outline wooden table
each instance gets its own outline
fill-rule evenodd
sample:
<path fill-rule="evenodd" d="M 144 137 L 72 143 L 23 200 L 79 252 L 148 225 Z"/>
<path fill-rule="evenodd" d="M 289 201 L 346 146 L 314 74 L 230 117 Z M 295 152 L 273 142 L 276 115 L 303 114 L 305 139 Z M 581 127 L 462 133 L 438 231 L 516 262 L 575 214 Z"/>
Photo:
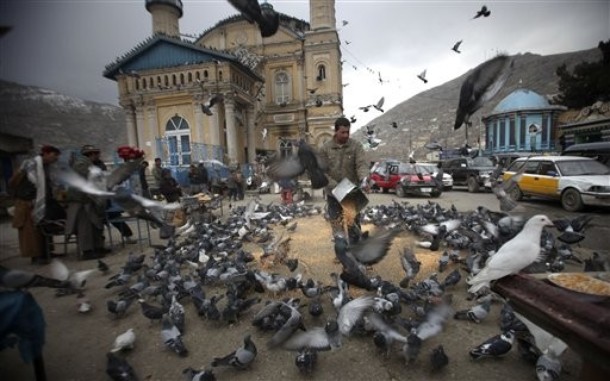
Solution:
<path fill-rule="evenodd" d="M 581 380 L 610 380 L 610 297 L 594 302 L 579 294 L 554 285 L 547 281 L 540 280 L 528 275 L 518 274 L 500 279 L 492 287 L 492 291 L 496 292 L 509 300 L 514 309 L 543 329 L 563 340 L 569 347 L 581 356 L 583 363 L 581 374 Z"/>

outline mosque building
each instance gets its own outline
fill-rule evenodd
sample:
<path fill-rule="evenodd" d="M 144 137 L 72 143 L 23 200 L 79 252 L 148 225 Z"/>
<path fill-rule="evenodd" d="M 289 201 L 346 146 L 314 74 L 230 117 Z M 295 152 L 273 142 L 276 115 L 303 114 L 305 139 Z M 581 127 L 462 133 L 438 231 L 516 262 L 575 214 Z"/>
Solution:
<path fill-rule="evenodd" d="M 117 82 L 120 106 L 126 111 L 126 126 L 129 144 L 143 148 L 148 158 L 160 157 L 170 165 L 180 166 L 203 160 L 217 160 L 227 164 L 254 163 L 257 156 L 278 150 L 291 150 L 297 139 L 306 139 L 310 144 L 319 145 L 331 137 L 334 120 L 343 114 L 341 57 L 340 44 L 336 26 L 334 0 L 309 0 L 310 22 L 279 13 L 280 29 L 272 36 L 263 38 L 257 25 L 249 23 L 240 13 L 220 21 L 192 41 L 181 39 L 179 21 L 185 11 L 181 0 L 146 0 L 145 5 L 152 18 L 153 35 L 105 67 L 104 76 Z M 271 3 L 265 2 L 260 7 L 273 9 Z"/>
<path fill-rule="evenodd" d="M 566 110 L 565 106 L 551 105 L 545 97 L 529 89 L 521 88 L 514 91 L 500 101 L 490 114 L 482 118 L 485 127 L 486 145 L 486 154 L 494 154 L 514 152 L 545 152 L 561 150 L 557 143 L 558 119 L 560 114 Z"/>

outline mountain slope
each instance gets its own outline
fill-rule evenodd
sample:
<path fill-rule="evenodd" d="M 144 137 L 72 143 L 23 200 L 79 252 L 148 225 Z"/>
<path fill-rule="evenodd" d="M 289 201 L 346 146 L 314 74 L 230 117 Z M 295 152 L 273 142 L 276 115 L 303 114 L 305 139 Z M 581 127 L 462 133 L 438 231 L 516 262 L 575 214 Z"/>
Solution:
<path fill-rule="evenodd" d="M 85 144 L 93 144 L 102 148 L 103 159 L 110 159 L 117 147 L 127 143 L 124 111 L 119 107 L 111 105 L 87 101 L 60 94 L 50 90 L 31 86 L 25 86 L 10 82 L 0 81 L 0 129 L 3 133 L 33 139 L 35 151 L 42 144 L 52 144 L 62 148 L 71 149 L 77 149 Z"/>
<path fill-rule="evenodd" d="M 461 76 L 434 88 L 418 94 L 403 102 L 367 123 L 367 125 L 375 124 L 376 135 L 384 142 L 379 146 L 368 151 L 369 160 L 374 161 L 387 157 L 406 160 L 409 153 L 409 139 L 416 158 L 423 158 L 428 151 L 422 146 L 435 139 L 446 148 L 456 148 L 464 144 L 465 138 L 465 126 L 454 132 L 453 127 L 461 85 L 472 70 Z M 545 56 L 529 53 L 515 55 L 512 73 L 499 93 L 470 118 L 473 124 L 469 129 L 469 144 L 475 147 L 481 126 L 481 141 L 485 141 L 484 136 L 484 126 L 479 123 L 479 118 L 490 113 L 501 100 L 513 91 L 519 88 L 530 89 L 544 96 L 553 97 L 558 91 L 558 78 L 555 73 L 556 68 L 565 63 L 569 70 L 582 61 L 596 61 L 602 58 L 601 50 L 595 49 Z M 365 142 L 363 131 L 354 131 L 353 135 L 357 140 Z M 392 122 L 398 122 L 398 128 L 392 128 Z"/>

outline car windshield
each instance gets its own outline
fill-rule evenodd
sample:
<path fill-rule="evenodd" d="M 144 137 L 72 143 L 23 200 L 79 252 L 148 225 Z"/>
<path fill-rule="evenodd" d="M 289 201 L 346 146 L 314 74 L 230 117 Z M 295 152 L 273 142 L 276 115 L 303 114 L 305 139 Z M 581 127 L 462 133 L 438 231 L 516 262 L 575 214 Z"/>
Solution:
<path fill-rule="evenodd" d="M 573 161 L 561 161 L 556 163 L 560 171 L 563 176 L 571 176 L 594 175 L 606 175 L 610 174 L 610 170 L 602 164 L 594 160 L 577 160 Z"/>
<path fill-rule="evenodd" d="M 399 166 L 399 174 L 404 175 L 415 175 L 419 173 L 420 174 L 430 174 L 431 172 L 426 166 L 417 164 L 413 164 L 401 163 Z"/>
<path fill-rule="evenodd" d="M 467 159 L 468 161 L 468 166 L 471 167 L 494 167 L 494 165 L 492 161 L 487 157 L 478 157 L 471 159 Z"/>

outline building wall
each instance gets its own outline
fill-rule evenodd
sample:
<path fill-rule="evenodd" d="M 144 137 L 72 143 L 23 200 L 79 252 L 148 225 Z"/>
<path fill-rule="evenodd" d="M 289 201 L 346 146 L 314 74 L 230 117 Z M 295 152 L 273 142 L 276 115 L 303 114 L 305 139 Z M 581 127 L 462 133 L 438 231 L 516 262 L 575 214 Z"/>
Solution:
<path fill-rule="evenodd" d="M 490 153 L 499 153 L 521 151 L 543 152 L 556 150 L 557 110 L 529 110 L 527 111 L 518 111 L 495 114 L 484 118 L 486 138 L 485 143 L 486 151 Z M 536 126 L 536 133 L 532 127 L 532 126 Z"/>

